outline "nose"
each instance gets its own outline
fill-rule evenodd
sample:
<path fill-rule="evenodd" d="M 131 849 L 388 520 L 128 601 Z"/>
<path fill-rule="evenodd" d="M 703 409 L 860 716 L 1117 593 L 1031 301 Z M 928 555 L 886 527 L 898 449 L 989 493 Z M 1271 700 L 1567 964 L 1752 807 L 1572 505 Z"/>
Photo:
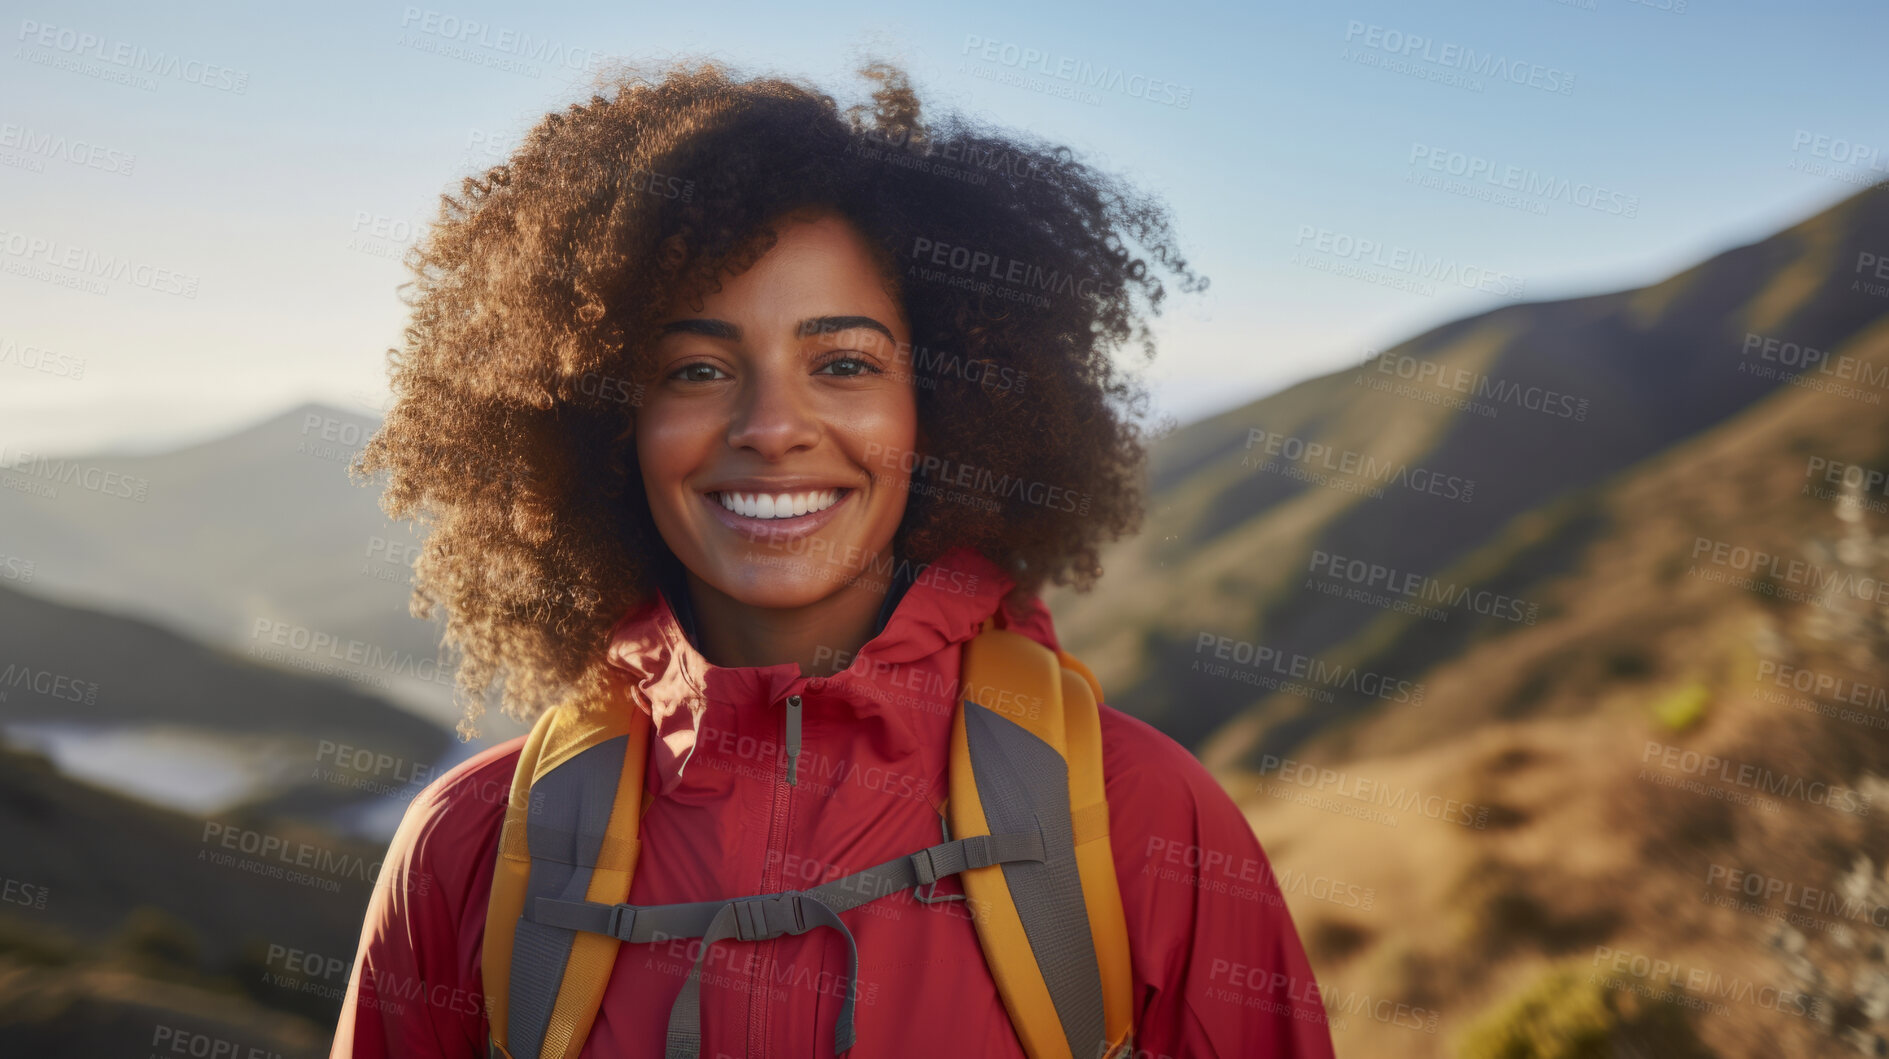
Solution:
<path fill-rule="evenodd" d="M 769 461 L 775 461 L 798 449 L 811 448 L 818 442 L 823 427 L 802 376 L 789 369 L 769 367 L 751 373 L 741 388 L 737 405 L 729 425 L 728 442 L 732 448 L 749 449 Z"/>

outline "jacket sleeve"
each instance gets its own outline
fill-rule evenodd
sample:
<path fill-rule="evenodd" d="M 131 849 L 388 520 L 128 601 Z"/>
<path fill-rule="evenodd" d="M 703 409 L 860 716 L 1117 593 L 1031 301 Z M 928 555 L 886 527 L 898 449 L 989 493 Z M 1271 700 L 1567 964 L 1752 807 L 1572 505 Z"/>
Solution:
<path fill-rule="evenodd" d="M 1136 992 L 1136 1059 L 1332 1059 L 1333 1049 L 1323 1000 L 1271 866 L 1241 811 L 1193 755 L 1148 724 L 1103 707 L 1104 762 L 1112 848 L 1129 931 Z"/>
<path fill-rule="evenodd" d="M 464 912 L 465 870 L 454 863 L 453 853 L 469 854 L 483 845 L 476 840 L 458 842 L 450 830 L 459 823 L 443 811 L 448 801 L 436 783 L 415 797 L 390 843 L 373 889 L 330 1053 L 331 1059 L 481 1059 L 485 1055 L 482 987 L 462 942 L 467 933 Z M 483 907 L 474 910 L 482 923 Z"/>

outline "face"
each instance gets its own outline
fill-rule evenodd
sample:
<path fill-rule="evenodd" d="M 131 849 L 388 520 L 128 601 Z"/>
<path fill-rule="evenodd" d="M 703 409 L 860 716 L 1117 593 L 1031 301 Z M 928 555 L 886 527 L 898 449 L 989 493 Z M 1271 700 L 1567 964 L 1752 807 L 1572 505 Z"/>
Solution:
<path fill-rule="evenodd" d="M 776 245 L 752 266 L 698 303 L 678 303 L 666 317 L 654 354 L 657 379 L 637 413 L 635 444 L 653 518 L 665 542 L 695 579 L 745 605 L 770 608 L 798 608 L 829 597 L 890 546 L 906 507 L 909 454 L 917 442 L 916 404 L 910 372 L 900 370 L 899 351 L 912 348 L 905 316 L 886 286 L 863 238 L 848 222 L 831 214 L 781 224 Z"/>

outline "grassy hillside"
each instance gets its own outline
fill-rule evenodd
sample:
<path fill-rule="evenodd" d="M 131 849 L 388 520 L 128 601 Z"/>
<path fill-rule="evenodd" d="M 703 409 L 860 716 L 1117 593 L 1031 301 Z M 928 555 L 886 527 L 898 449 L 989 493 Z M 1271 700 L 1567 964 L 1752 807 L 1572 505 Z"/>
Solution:
<path fill-rule="evenodd" d="M 0 1054 L 70 1056 L 168 1054 L 167 1047 L 235 1048 L 218 1054 L 325 1055 L 382 848 L 313 828 L 238 812 L 201 819 L 159 809 L 70 780 L 41 758 L 0 747 L 0 848 L 5 849 L 6 901 L 0 901 Z M 248 836 L 277 839 L 288 848 L 312 847 L 320 853 L 303 877 L 267 875 L 272 857 L 242 852 Z M 321 961 L 290 958 L 291 952 L 321 954 Z"/>
<path fill-rule="evenodd" d="M 1825 476 L 1846 466 L 1889 471 L 1881 388 L 1850 395 L 1793 385 L 1654 457 L 1507 523 L 1445 573 L 1471 583 L 1503 585 L 1540 605 L 1536 623 L 1491 622 L 1465 636 L 1437 622 L 1382 611 L 1328 653 L 1367 670 L 1399 668 L 1422 685 L 1421 703 L 1387 703 L 1332 719 L 1285 751 L 1266 750 L 1265 723 L 1325 705 L 1281 696 L 1226 727 L 1206 749 L 1249 814 L 1282 880 L 1334 1016 L 1341 1054 L 1431 1056 L 1638 1054 L 1748 1056 L 1878 1053 L 1889 1044 L 1883 954 L 1889 951 L 1889 826 L 1889 615 L 1878 580 L 1889 576 L 1889 505 L 1881 480 L 1851 503 Z M 1889 380 L 1889 321 L 1878 321 L 1835 349 L 1863 374 Z M 1387 998 L 1437 1014 L 1434 1033 L 1372 1016 L 1359 998 Z M 1535 1023 L 1554 1025 L 1555 1048 L 1517 1045 Z M 1371 894 L 1367 903 L 1333 900 L 1331 893 Z"/>
<path fill-rule="evenodd" d="M 304 404 L 227 436 L 159 454 L 12 455 L 0 477 L 0 554 L 33 563 L 32 590 L 42 595 L 162 623 L 204 642 L 246 651 L 260 622 L 281 622 L 338 639 L 377 645 L 387 652 L 429 659 L 438 655 L 439 627 L 410 618 L 408 578 L 418 539 L 378 511 L 378 489 L 349 481 L 345 465 L 377 425 L 375 418 L 325 405 Z M 396 676 L 388 693 L 449 727 L 458 718 L 450 703 L 450 686 Z"/>
<path fill-rule="evenodd" d="M 373 681 L 398 669 L 415 670 L 414 660 L 367 644 L 357 653 L 350 644 L 316 645 L 274 625 L 254 637 L 249 654 L 201 644 L 150 622 L 75 607 L 0 586 L 0 722 L 37 724 L 93 733 L 136 730 L 152 741 L 147 757 L 154 768 L 165 751 L 157 738 L 226 748 L 258 770 L 257 784 L 277 802 L 276 810 L 313 818 L 403 786 L 409 796 L 457 744 L 449 732 L 373 693 Z"/>
<path fill-rule="evenodd" d="M 1377 609 L 1304 588 L 1318 553 L 1355 559 L 1403 574 L 1498 590 L 1553 573 L 1599 529 L 1580 493 L 1777 393 L 1785 383 L 1745 368 L 1772 368 L 1784 343 L 1832 352 L 1853 341 L 1889 311 L 1889 301 L 1849 289 L 1858 252 L 1889 245 L 1889 196 L 1864 192 L 1765 240 L 1728 251 L 1653 286 L 1576 299 L 1511 306 L 1434 328 L 1352 369 L 1323 376 L 1174 433 L 1151 453 L 1150 517 L 1142 535 L 1105 555 L 1108 576 L 1092 595 L 1059 592 L 1049 597 L 1072 651 L 1094 660 L 1113 701 L 1194 746 L 1249 710 L 1265 720 L 1245 728 L 1263 753 L 1289 750 L 1374 703 L 1341 694 L 1313 715 L 1238 681 L 1191 678 L 1206 636 L 1265 646 L 1285 658 L 1357 651 L 1358 637 L 1381 620 Z M 1478 637 L 1505 632 L 1488 619 L 1465 613 L 1439 622 L 1449 633 L 1418 651 L 1383 659 L 1400 667 L 1380 676 L 1402 679 Z"/>

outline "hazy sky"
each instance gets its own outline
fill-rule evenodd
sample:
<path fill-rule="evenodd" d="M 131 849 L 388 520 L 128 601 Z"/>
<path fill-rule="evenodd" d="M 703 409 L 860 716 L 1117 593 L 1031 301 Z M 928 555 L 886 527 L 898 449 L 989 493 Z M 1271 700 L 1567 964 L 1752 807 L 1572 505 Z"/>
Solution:
<path fill-rule="evenodd" d="M 748 69 L 807 76 L 849 101 L 862 87 L 849 73 L 864 56 L 903 62 L 929 102 L 1037 131 L 1094 154 L 1168 200 L 1191 261 L 1214 280 L 1209 296 L 1179 299 L 1159 326 L 1164 351 L 1151 376 L 1162 408 L 1188 420 L 1334 368 L 1445 320 L 1509 303 L 1636 286 L 1810 214 L 1889 172 L 1883 48 L 1889 11 L 1882 3 L 1761 5 L 1720 0 L 1143 4 L 548 4 L 504 5 L 444 4 L 185 5 L 6 3 L 0 52 L 0 447 L 58 453 L 107 446 L 160 448 L 220 433 L 308 398 L 373 410 L 385 396 L 385 352 L 401 332 L 399 252 L 456 177 L 495 161 L 540 114 L 582 98 L 595 59 L 712 55 Z"/>

